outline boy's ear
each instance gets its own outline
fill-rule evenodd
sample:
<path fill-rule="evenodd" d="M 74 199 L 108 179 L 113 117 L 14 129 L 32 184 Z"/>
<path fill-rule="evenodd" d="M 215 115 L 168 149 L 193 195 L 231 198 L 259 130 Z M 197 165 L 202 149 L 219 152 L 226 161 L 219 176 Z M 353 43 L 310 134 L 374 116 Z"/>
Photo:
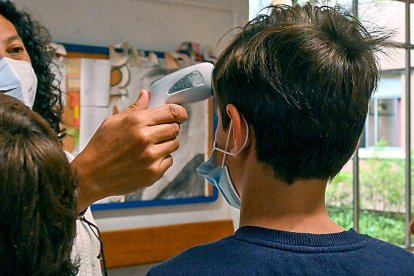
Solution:
<path fill-rule="evenodd" d="M 247 138 L 247 129 L 245 120 L 242 115 L 238 110 L 233 104 L 228 104 L 226 108 L 226 112 L 232 121 L 232 131 L 230 140 L 228 146 L 228 151 L 232 153 L 236 153 L 240 151 L 243 147 L 245 148 L 249 146 L 250 142 L 250 134 Z M 248 140 L 246 143 L 246 139 Z"/>

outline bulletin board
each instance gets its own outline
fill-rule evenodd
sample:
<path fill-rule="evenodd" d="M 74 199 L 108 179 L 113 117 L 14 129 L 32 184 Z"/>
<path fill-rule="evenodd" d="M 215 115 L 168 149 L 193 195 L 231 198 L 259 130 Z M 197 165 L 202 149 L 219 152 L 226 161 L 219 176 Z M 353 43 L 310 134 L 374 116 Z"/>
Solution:
<path fill-rule="evenodd" d="M 151 82 L 175 69 L 170 69 L 172 60 L 178 63 L 184 62 L 182 54 L 142 50 L 133 50 L 125 45 L 114 47 L 101 47 L 62 43 L 66 51 L 66 56 L 62 70 L 64 93 L 64 111 L 62 127 L 66 129 L 66 136 L 63 142 L 65 149 L 75 155 L 83 148 L 105 117 L 121 112 L 135 101 L 141 88 L 148 89 Z M 150 187 L 142 189 L 130 194 L 106 198 L 95 203 L 91 207 L 93 211 L 112 209 L 200 203 L 213 202 L 218 198 L 218 191 L 196 173 L 195 168 L 209 158 L 216 122 L 212 98 L 210 100 L 185 106 L 188 112 L 189 118 L 181 127 L 179 138 L 180 142 L 180 149 L 172 155 L 174 159 L 174 164 L 160 180 Z"/>

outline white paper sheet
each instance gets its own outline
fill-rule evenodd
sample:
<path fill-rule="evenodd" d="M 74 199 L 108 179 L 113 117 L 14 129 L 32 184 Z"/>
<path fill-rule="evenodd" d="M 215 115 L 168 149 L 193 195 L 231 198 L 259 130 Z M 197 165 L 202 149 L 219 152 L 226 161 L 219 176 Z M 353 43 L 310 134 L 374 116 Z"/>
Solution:
<path fill-rule="evenodd" d="M 81 106 L 86 106 L 107 107 L 109 104 L 110 76 L 111 76 L 111 65 L 109 60 L 97 59 L 93 59 L 81 58 L 81 84 L 80 88 L 81 94 Z"/>
<path fill-rule="evenodd" d="M 100 125 L 107 116 L 108 112 L 108 107 L 99 107 L 85 106 L 81 106 L 80 132 L 79 147 L 81 152 L 89 141 Z"/>

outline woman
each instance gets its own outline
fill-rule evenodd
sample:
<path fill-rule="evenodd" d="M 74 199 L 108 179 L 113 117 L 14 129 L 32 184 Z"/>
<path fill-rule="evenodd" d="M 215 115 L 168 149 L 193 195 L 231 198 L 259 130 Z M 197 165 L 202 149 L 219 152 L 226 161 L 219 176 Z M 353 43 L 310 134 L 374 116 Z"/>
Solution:
<path fill-rule="evenodd" d="M 176 105 L 167 105 L 157 108 L 147 109 L 149 98 L 149 91 L 142 91 L 139 99 L 126 110 L 105 120 L 86 147 L 71 163 L 77 179 L 77 211 L 83 214 L 90 204 L 107 196 L 127 194 L 141 188 L 149 186 L 159 179 L 173 163 L 171 153 L 177 150 L 179 146 L 177 138 L 179 131 L 179 124 L 188 118 L 185 109 Z M 22 61 L 17 65 L 25 66 L 24 62 L 31 63 L 37 79 L 37 86 L 33 109 L 48 121 L 55 131 L 59 134 L 59 122 L 61 114 L 61 92 L 54 82 L 54 77 L 50 70 L 51 54 L 46 46 L 51 41 L 48 31 L 32 19 L 28 13 L 18 10 L 12 2 L 0 0 L 0 58 L 6 57 L 13 60 Z M 88 224 L 78 220 L 78 237 L 75 242 L 75 255 L 80 256 L 80 275 L 100 275 L 99 249 L 100 245 L 95 233 Z M 16 67 L 5 67 L 11 74 L 23 84 L 19 86 L 21 96 L 25 99 L 29 91 L 23 83 L 32 78 L 32 73 L 20 74 Z M 91 214 L 89 210 L 85 213 L 86 219 L 94 223 Z M 31 101 L 25 102 L 27 106 L 31 105 Z M 33 80 L 30 87 L 35 86 Z M 119 132 L 123 135 L 113 135 Z"/>
<path fill-rule="evenodd" d="M 18 98 L 48 121 L 50 125 L 56 133 L 60 133 L 59 124 L 62 107 L 60 101 L 61 95 L 61 91 L 54 81 L 54 77 L 50 70 L 51 59 L 52 55 L 46 46 L 50 41 L 50 37 L 47 30 L 31 19 L 29 14 L 17 10 L 13 3 L 6 1 L 0 3 L 0 47 L 1 58 L 0 63 L 8 63 L 11 72 L 17 72 L 11 75 L 15 77 L 17 83 L 31 78 L 33 84 L 37 83 L 37 89 L 35 89 L 35 94 L 34 101 L 24 101 L 24 94 L 31 94 L 34 92 L 25 91 L 22 84 L 20 98 L 17 94 Z M 99 275 L 101 272 L 100 262 L 98 258 L 100 254 L 100 244 L 93 231 L 87 223 L 76 220 L 78 237 L 75 243 L 73 256 L 80 260 L 80 275 Z M 0 80 L 6 75 L 10 80 L 10 74 L 6 74 L 6 66 L 2 66 L 0 72 Z M 23 73 L 31 70 L 19 70 L 25 66 L 29 68 L 31 63 L 35 75 Z M 89 222 L 95 224 L 92 215 L 89 210 L 84 214 Z M 55 207 L 49 206 L 52 210 Z"/>
<path fill-rule="evenodd" d="M 74 195 L 76 183 L 72 171 L 56 135 L 45 120 L 25 106 L 20 101 L 0 93 L 0 215 L 3 225 L 0 229 L 0 275 L 76 275 L 77 267 L 71 261 L 71 251 L 76 231 L 75 221 L 76 215 L 76 203 Z"/>
<path fill-rule="evenodd" d="M 0 13 L 3 17 L 1 23 L 3 26 L 8 23 L 3 21 L 6 19 L 14 26 L 17 32 L 12 35 L 19 35 L 13 37 L 13 40 L 8 40 L 9 44 L 4 46 L 1 53 L 1 57 L 7 57 L 18 60 L 30 61 L 37 77 L 37 89 L 33 109 L 49 122 L 53 129 L 59 134 L 59 126 L 62 107 L 61 104 L 61 92 L 58 85 L 54 81 L 55 78 L 50 69 L 51 57 L 50 49 L 46 47 L 51 40 L 48 31 L 38 23 L 32 20 L 29 14 L 17 10 L 13 3 L 8 1 L 0 2 Z M 3 36 L 7 35 L 3 33 Z"/>

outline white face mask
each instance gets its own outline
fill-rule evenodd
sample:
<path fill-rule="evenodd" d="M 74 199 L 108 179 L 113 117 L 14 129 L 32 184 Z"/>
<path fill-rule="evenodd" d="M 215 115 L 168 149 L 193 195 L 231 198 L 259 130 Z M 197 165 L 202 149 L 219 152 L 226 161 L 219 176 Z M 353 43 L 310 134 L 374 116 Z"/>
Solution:
<path fill-rule="evenodd" d="M 30 62 L 21 60 L 16 60 L 5 57 L 0 59 L 0 92 L 13 97 L 21 101 L 30 108 L 32 108 L 35 100 L 37 85 L 37 78 L 32 66 L 31 66 Z"/>
<path fill-rule="evenodd" d="M 197 167 L 196 170 L 199 175 L 205 178 L 213 185 L 218 188 L 221 193 L 224 197 L 228 204 L 235 208 L 240 209 L 241 205 L 240 197 L 231 179 L 230 174 L 228 168 L 225 164 L 226 155 L 235 156 L 239 154 L 243 150 L 247 144 L 249 136 L 249 127 L 246 120 L 243 118 L 246 125 L 246 136 L 245 141 L 243 145 L 239 151 L 235 153 L 228 152 L 227 149 L 230 137 L 232 126 L 232 121 L 230 121 L 229 131 L 226 142 L 225 148 L 224 150 L 216 147 L 216 143 L 215 142 L 210 159 Z M 216 166 L 214 161 L 215 157 L 214 151 L 219 151 L 223 153 L 223 158 L 221 166 Z"/>

